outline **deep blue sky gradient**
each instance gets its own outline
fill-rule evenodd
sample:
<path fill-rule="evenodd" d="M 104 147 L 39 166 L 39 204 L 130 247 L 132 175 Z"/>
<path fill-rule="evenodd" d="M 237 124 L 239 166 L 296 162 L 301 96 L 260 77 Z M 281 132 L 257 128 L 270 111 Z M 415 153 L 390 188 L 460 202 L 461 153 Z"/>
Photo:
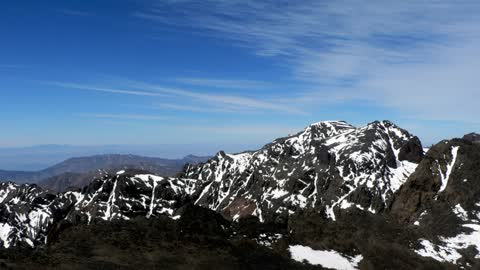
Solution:
<path fill-rule="evenodd" d="M 210 149 L 212 153 L 221 148 L 239 152 L 244 145 L 259 146 L 273 139 L 301 129 L 310 123 L 325 120 L 341 119 L 358 126 L 376 120 L 389 119 L 420 136 L 426 144 L 480 130 L 479 123 L 470 114 L 477 103 L 465 104 L 462 112 L 445 118 L 429 109 L 444 104 L 434 99 L 444 96 L 445 91 L 422 92 L 429 80 L 413 78 L 406 72 L 417 60 L 422 63 L 417 74 L 422 74 L 423 65 L 439 65 L 436 58 L 418 57 L 422 52 L 411 51 L 412 47 L 419 50 L 446 43 L 455 46 L 454 37 L 430 27 L 421 35 L 409 31 L 416 28 L 414 20 L 407 29 L 401 25 L 386 25 L 399 33 L 386 36 L 370 29 L 377 26 L 367 24 L 368 36 L 356 35 L 360 30 L 345 31 L 354 35 L 333 39 L 324 32 L 295 37 L 297 18 L 302 31 L 309 27 L 300 16 L 291 18 L 292 27 L 266 33 L 258 30 L 280 29 L 281 18 L 268 16 L 269 9 L 252 4 L 241 6 L 224 6 L 210 0 L 203 4 L 186 1 L 117 1 L 104 0 L 100 1 L 6 1 L 0 5 L 0 122 L 0 147 L 15 147 L 46 144 L 95 145 L 123 144 L 127 145 L 202 144 L 202 154 Z M 390 89 L 392 85 L 416 80 L 423 82 L 416 90 L 409 83 L 407 96 L 417 92 L 432 103 L 404 106 L 397 104 L 396 91 L 384 92 L 375 89 Z M 358 68 L 350 68 L 362 53 L 351 59 L 343 49 L 353 42 L 370 53 L 378 66 L 360 63 Z M 148 92 L 156 95 L 137 95 L 91 90 L 96 88 Z M 346 6 L 333 8 L 346 12 L 335 24 L 344 24 L 353 19 Z M 365 72 L 376 67 L 380 70 L 392 69 L 400 77 Z M 245 17 L 234 18 L 224 25 L 221 20 L 235 13 L 237 9 L 246 13 Z M 392 54 L 378 55 L 373 49 L 407 55 L 400 58 L 388 58 Z M 243 99 L 260 101 L 259 106 L 242 106 Z M 159 87 L 189 92 L 164 92 Z M 459 84 L 459 94 L 471 84 Z M 475 25 L 476 21 L 462 22 L 463 27 Z M 329 21 L 329 17 L 315 16 L 311 18 Z M 255 20 L 262 23 L 257 30 L 252 24 Z M 213 10 L 222 15 L 209 19 Z M 301 49 L 310 49 L 316 54 L 311 56 Z M 286 51 L 276 52 L 277 44 Z M 293 37 L 292 41 L 284 42 L 282 38 Z M 271 108 L 272 103 L 286 108 Z M 276 5 L 276 9 L 282 12 L 284 7 Z M 445 110 L 456 110 L 454 104 Z M 409 103 L 413 96 L 401 102 Z M 235 26 L 249 26 L 238 30 Z M 453 14 L 451 21 L 458 22 Z M 316 56 L 322 57 L 315 63 Z"/>

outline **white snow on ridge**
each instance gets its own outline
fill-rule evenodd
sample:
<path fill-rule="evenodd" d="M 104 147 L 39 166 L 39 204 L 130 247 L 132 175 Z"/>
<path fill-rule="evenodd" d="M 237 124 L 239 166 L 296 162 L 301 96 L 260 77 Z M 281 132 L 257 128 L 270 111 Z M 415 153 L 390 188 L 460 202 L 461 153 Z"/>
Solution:
<path fill-rule="evenodd" d="M 430 257 L 438 261 L 443 262 L 449 262 L 454 264 L 463 256 L 457 251 L 460 250 L 465 249 L 471 246 L 475 247 L 477 251 L 476 259 L 480 259 L 480 225 L 476 224 L 464 224 L 463 226 L 473 231 L 467 233 L 463 233 L 451 238 L 440 238 L 442 245 L 436 245 L 431 242 L 427 240 L 421 240 L 421 244 L 423 248 L 415 251 L 418 255 L 425 257 Z"/>
<path fill-rule="evenodd" d="M 400 165 L 396 168 L 389 168 L 391 174 L 390 179 L 390 188 L 392 192 L 396 192 L 406 181 L 411 174 L 415 171 L 418 165 L 418 164 L 413 163 L 408 161 L 397 161 L 402 165 Z"/>
<path fill-rule="evenodd" d="M 8 187 L 4 190 L 0 191 L 0 203 L 2 203 L 7 197 L 10 193 L 11 191 L 15 190 L 15 186 L 13 184 L 9 183 L 8 182 Z"/>
<path fill-rule="evenodd" d="M 463 221 L 468 221 L 468 213 L 464 210 L 460 204 L 457 204 L 453 209 L 453 211 L 457 216 L 458 217 Z"/>
<path fill-rule="evenodd" d="M 150 218 L 152 216 L 154 208 L 155 208 L 155 191 L 157 186 L 158 178 L 152 178 L 153 183 L 151 199 L 150 200 L 150 207 L 148 215 L 147 213 L 147 218 Z M 164 179 L 159 180 L 160 181 Z"/>
<path fill-rule="evenodd" d="M 310 264 L 315 265 L 320 265 L 324 267 L 335 269 L 348 270 L 353 270 L 358 269 L 358 263 L 363 259 L 363 255 L 358 255 L 352 258 L 349 258 L 340 254 L 337 252 L 332 250 L 328 251 L 313 250 L 312 248 L 305 246 L 298 245 L 294 245 L 289 247 L 289 249 L 291 256 L 295 261 L 302 262 L 306 261 Z"/>
<path fill-rule="evenodd" d="M 238 168 L 238 172 L 240 173 L 244 172 L 247 168 L 252 157 L 252 154 L 247 152 L 246 153 L 234 154 L 227 154 L 227 156 L 233 159 L 233 164 Z"/>
<path fill-rule="evenodd" d="M 107 207 L 105 212 L 105 216 L 101 218 L 108 221 L 111 218 L 112 214 L 112 208 L 111 210 L 113 203 L 114 205 L 115 195 L 115 191 L 118 181 L 115 181 L 114 184 L 112 191 L 109 196 L 109 198 L 107 202 Z"/>
<path fill-rule="evenodd" d="M 455 263 L 461 256 L 456 250 L 446 247 L 438 245 L 438 246 L 427 240 L 421 240 L 420 243 L 423 247 L 422 249 L 416 250 L 414 251 L 419 255 L 425 257 L 430 257 L 434 259 L 435 260 L 442 262 L 447 262 Z"/>
<path fill-rule="evenodd" d="M 441 170 L 440 165 L 438 165 L 438 168 L 442 182 L 442 184 L 438 192 L 439 193 L 443 191 L 445 191 L 444 190 L 448 184 L 449 178 L 456 161 L 458 152 L 459 146 L 454 146 L 451 151 L 452 157 L 451 163 L 447 164 L 447 170 L 444 176 Z"/>
<path fill-rule="evenodd" d="M 342 202 L 346 197 L 360 186 L 364 185 L 381 195 L 384 202 L 386 203 L 393 193 L 398 190 L 407 179 L 417 168 L 418 164 L 407 161 L 399 161 L 400 146 L 394 144 L 394 138 L 405 142 L 413 137 L 395 126 L 389 126 L 384 122 L 380 122 L 380 129 L 372 124 L 337 135 L 327 139 L 325 145 L 330 147 L 330 153 L 338 157 L 343 157 L 348 163 L 344 162 L 336 165 L 345 183 L 349 183 L 350 190 L 348 194 L 339 198 L 326 208 L 326 212 L 328 217 L 335 220 L 333 208 L 339 205 L 343 210 L 352 206 L 347 202 Z M 364 173 L 363 168 L 368 168 L 370 162 L 374 163 L 376 167 L 381 167 L 381 161 L 377 156 L 385 156 L 387 151 L 391 149 L 393 151 L 396 161 L 396 166 L 392 167 L 388 166 L 385 174 L 380 175 L 368 170 Z M 367 151 L 358 147 L 362 142 L 362 136 L 372 129 L 376 131 L 377 139 L 372 142 L 372 146 Z M 348 175 L 343 174 L 345 166 L 353 166 L 349 161 L 353 161 L 353 165 L 359 172 L 350 171 Z M 372 209 L 372 213 L 376 212 Z"/>
<path fill-rule="evenodd" d="M 5 248 L 9 248 L 10 244 L 8 238 L 13 228 L 7 223 L 1 223 L 0 226 L 0 239 L 3 243 L 3 247 Z"/>

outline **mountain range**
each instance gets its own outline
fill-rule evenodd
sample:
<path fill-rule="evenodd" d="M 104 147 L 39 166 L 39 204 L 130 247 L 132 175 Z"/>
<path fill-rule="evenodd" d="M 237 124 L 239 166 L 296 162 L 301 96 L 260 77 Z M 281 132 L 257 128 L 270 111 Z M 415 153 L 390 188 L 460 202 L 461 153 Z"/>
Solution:
<path fill-rule="evenodd" d="M 131 269 L 159 267 L 163 269 L 455 269 L 474 269 L 480 267 L 480 135 L 473 133 L 462 138 L 441 141 L 426 151 L 416 136 L 388 121 L 376 121 L 361 127 L 355 127 L 343 121 L 325 121 L 310 125 L 297 134 L 277 139 L 258 150 L 234 154 L 220 152 L 204 162 L 188 164 L 176 177 L 159 176 L 148 167 L 120 169 L 116 171 L 103 170 L 82 188 L 53 194 L 34 184 L 4 183 L 0 185 L 0 238 L 3 248 L 0 253 L 0 264 L 10 269 L 99 269 Z"/>
<path fill-rule="evenodd" d="M 147 170 L 153 173 L 166 176 L 172 176 L 180 172 L 187 163 L 194 164 L 207 160 L 209 157 L 201 157 L 189 155 L 181 159 L 168 159 L 130 155 L 111 154 L 107 155 L 98 155 L 85 157 L 71 158 L 43 170 L 33 172 L 15 171 L 0 171 L 0 181 L 8 180 L 20 183 L 36 183 L 40 186 L 55 192 L 61 192 L 70 187 L 82 187 L 88 184 L 94 178 L 101 175 L 106 171 L 117 171 L 123 169 L 133 168 Z"/>

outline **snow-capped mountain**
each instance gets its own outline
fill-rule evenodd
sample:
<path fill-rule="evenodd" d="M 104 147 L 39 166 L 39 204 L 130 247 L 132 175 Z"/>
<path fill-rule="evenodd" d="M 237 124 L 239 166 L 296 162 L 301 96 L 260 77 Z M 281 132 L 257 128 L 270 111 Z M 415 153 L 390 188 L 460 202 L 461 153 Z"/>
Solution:
<path fill-rule="evenodd" d="M 139 216 L 151 217 L 162 214 L 175 218 L 177 210 L 188 201 L 221 213 L 225 216 L 234 220 L 252 215 L 256 216 L 262 221 L 280 220 L 303 209 L 314 209 L 334 221 L 336 212 L 352 207 L 375 213 L 382 211 L 390 204 L 394 193 L 414 170 L 422 156 L 423 150 L 418 139 L 404 130 L 387 121 L 377 122 L 358 128 L 341 121 L 328 121 L 312 124 L 296 135 L 277 139 L 260 150 L 231 155 L 221 152 L 204 164 L 187 166 L 181 178 L 165 178 L 141 172 L 122 171 L 113 176 L 107 173 L 81 190 L 51 195 L 34 186 L 26 185 L 4 184 L 0 189 L 2 195 L 1 238 L 5 247 L 21 242 L 34 246 L 38 243 L 44 243 L 50 225 L 61 220 L 77 223 L 90 223 L 100 220 L 128 219 Z"/>
<path fill-rule="evenodd" d="M 68 192 L 63 195 L 73 197 L 74 205 L 67 217 L 70 221 L 81 222 L 89 224 L 93 221 L 100 219 L 108 221 L 121 219 L 126 220 L 139 216 L 152 217 L 160 215 L 166 215 L 172 218 L 176 218 L 175 211 L 188 201 L 197 188 L 195 180 L 163 177 L 150 174 L 119 171 L 116 176 L 106 175 L 101 179 L 94 180 L 91 184 L 79 192 Z"/>
<path fill-rule="evenodd" d="M 4 247 L 8 247 L 20 244 L 26 244 L 32 247 L 46 242 L 49 229 L 53 224 L 63 221 L 67 221 L 74 224 L 88 224 L 103 220 L 107 221 L 116 220 L 126 220 L 141 216 L 149 218 L 161 215 L 166 215 L 172 218 L 178 218 L 174 214 L 177 209 L 184 205 L 190 200 L 190 196 L 196 189 L 196 180 L 162 177 L 137 171 L 121 171 L 114 175 L 106 174 L 102 177 L 94 180 L 80 191 L 71 191 L 55 195 L 49 194 L 35 185 L 7 183 L 0 184 L 0 238 Z"/>
<path fill-rule="evenodd" d="M 223 213 L 234 219 L 251 215 L 259 216 L 260 221 L 290 214 L 307 207 L 322 210 L 329 217 L 335 220 L 335 211 L 353 206 L 376 213 L 388 207 L 394 193 L 414 170 L 421 159 L 423 151 L 419 139 L 388 121 L 376 122 L 358 128 L 341 121 L 328 121 L 310 125 L 303 131 L 293 136 L 278 139 L 256 151 L 231 155 L 220 152 L 212 159 L 204 164 L 186 167 L 183 177 L 197 179 L 203 183 L 204 189 L 196 203 Z"/>
<path fill-rule="evenodd" d="M 0 239 L 2 242 L 2 246 L 6 248 L 24 243 L 33 246 L 45 243 L 47 232 L 55 217 L 61 215 L 64 209 L 64 205 L 69 205 L 69 202 L 64 202 L 62 196 L 57 197 L 44 191 L 35 185 L 31 185 L 25 184 L 21 186 L 13 183 L 0 183 Z"/>
<path fill-rule="evenodd" d="M 205 209 L 204 218 L 216 215 L 215 222 L 224 238 L 233 239 L 238 236 L 249 237 L 258 244 L 269 248 L 277 241 L 285 243 L 280 247 L 299 261 L 306 259 L 295 252 L 300 251 L 312 254 L 324 254 L 341 259 L 353 268 L 383 265 L 387 268 L 405 266 L 401 260 L 385 266 L 376 254 L 394 252 L 401 257 L 412 261 L 411 267 L 428 265 L 467 268 L 480 266 L 480 178 L 480 135 L 470 133 L 463 138 L 443 141 L 429 148 L 426 155 L 418 138 L 388 121 L 377 121 L 358 128 L 342 121 L 326 121 L 313 124 L 294 135 L 277 139 L 258 150 L 234 154 L 219 153 L 204 163 L 186 166 L 179 177 L 163 177 L 139 170 L 124 170 L 114 173 L 105 172 L 84 188 L 52 195 L 35 185 L 7 183 L 0 184 L 0 243 L 4 248 L 42 246 L 58 233 L 64 224 L 92 226 L 112 222 L 134 222 L 139 218 L 153 219 L 162 216 L 173 222 L 186 223 L 194 232 L 199 225 L 194 213 L 200 209 Z M 230 226 L 237 223 L 240 229 L 236 232 Z M 371 241 L 361 242 L 367 235 Z M 338 236 L 331 239 L 330 234 Z"/>

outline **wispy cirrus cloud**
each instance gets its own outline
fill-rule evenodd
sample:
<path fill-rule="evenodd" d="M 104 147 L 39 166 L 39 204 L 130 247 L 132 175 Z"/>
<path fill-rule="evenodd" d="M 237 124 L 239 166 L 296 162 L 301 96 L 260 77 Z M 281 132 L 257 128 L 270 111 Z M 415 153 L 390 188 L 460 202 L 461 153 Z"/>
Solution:
<path fill-rule="evenodd" d="M 82 117 L 90 118 L 109 119 L 131 120 L 164 120 L 171 119 L 171 117 L 165 116 L 150 115 L 128 114 L 112 114 L 90 113 L 81 113 L 79 114 L 75 114 L 75 116 Z"/>
<path fill-rule="evenodd" d="M 55 82 L 45 82 L 44 84 L 63 88 L 81 90 L 86 91 L 90 91 L 107 93 L 120 94 L 140 96 L 157 97 L 161 96 L 165 96 L 164 94 L 153 92 L 134 90 L 130 90 L 119 88 L 98 87 L 96 86 L 79 84 L 75 83 Z"/>
<path fill-rule="evenodd" d="M 167 87 L 149 83 L 134 81 L 126 81 L 122 83 L 123 87 L 118 88 L 112 87 L 101 87 L 74 83 L 56 82 L 45 82 L 46 84 L 57 87 L 69 89 L 128 95 L 156 97 L 165 97 L 182 98 L 178 101 L 181 103 L 172 106 L 173 104 L 167 105 L 174 109 L 188 109 L 192 111 L 196 109 L 198 111 L 202 110 L 198 105 L 194 107 L 183 105 L 186 100 L 194 102 L 199 102 L 206 107 L 209 106 L 210 111 L 215 110 L 226 112 L 259 110 L 260 111 L 271 111 L 298 114 L 306 114 L 301 110 L 291 106 L 287 103 L 282 103 L 265 100 L 253 97 L 234 95 L 227 95 L 216 93 L 208 93 L 176 88 Z"/>
<path fill-rule="evenodd" d="M 195 112 L 214 113 L 242 113 L 242 108 L 223 107 L 201 106 L 186 105 L 176 104 L 161 103 L 151 106 L 150 107 L 150 108 L 159 109 L 169 109 L 181 111 Z"/>
<path fill-rule="evenodd" d="M 240 96 L 234 95 L 227 95 L 215 93 L 203 93 L 177 88 L 169 88 L 153 84 L 141 82 L 131 82 L 129 86 L 139 89 L 145 89 L 151 91 L 156 91 L 160 93 L 168 94 L 196 100 L 211 104 L 222 104 L 225 106 L 229 106 L 240 107 L 244 109 L 252 109 L 265 110 L 301 114 L 305 114 L 302 110 L 292 107 L 287 104 L 283 104 L 260 99 L 255 97 Z"/>
<path fill-rule="evenodd" d="M 292 78 L 314 84 L 312 88 L 298 96 L 299 100 L 327 102 L 331 100 L 365 100 L 393 109 L 408 117 L 415 116 L 419 118 L 465 121 L 476 121 L 476 108 L 480 107 L 480 99 L 467 97 L 477 95 L 480 78 L 474 74 L 479 67 L 480 55 L 474 51 L 480 46 L 480 36 L 477 31 L 480 27 L 480 2 L 467 0 L 451 2 L 435 1 L 321 1 L 232 1 L 210 0 L 199 2 L 187 1 L 152 1 L 151 8 L 135 12 L 135 17 L 161 24 L 203 30 L 204 34 L 232 40 L 261 57 L 278 57 L 291 72 Z M 459 103 L 464 106 L 453 106 Z"/>
<path fill-rule="evenodd" d="M 216 88 L 233 89 L 244 89 L 248 90 L 261 89 L 265 89 L 274 88 L 275 86 L 274 84 L 267 82 L 251 80 L 218 79 L 208 78 L 176 78 L 175 81 L 186 85 L 203 86 Z"/>

